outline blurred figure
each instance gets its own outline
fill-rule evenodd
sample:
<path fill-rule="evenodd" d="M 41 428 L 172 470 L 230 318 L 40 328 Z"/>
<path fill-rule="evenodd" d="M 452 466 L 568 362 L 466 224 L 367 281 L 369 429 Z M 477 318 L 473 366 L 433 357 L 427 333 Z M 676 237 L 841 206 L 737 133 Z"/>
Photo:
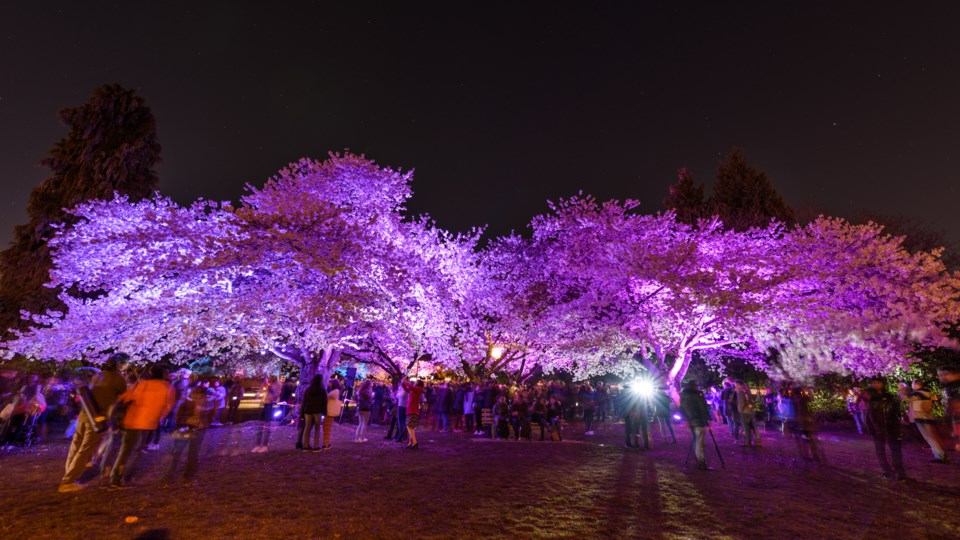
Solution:
<path fill-rule="evenodd" d="M 945 409 L 945 416 L 951 420 L 955 447 L 956 451 L 960 452 L 960 368 L 953 366 L 951 367 L 941 367 L 938 371 L 943 393 L 943 402 Z"/>
<path fill-rule="evenodd" d="M 103 437 L 103 432 L 95 431 L 95 427 L 89 415 L 81 411 L 78 418 L 76 427 L 67 456 L 64 476 L 61 480 L 58 492 L 65 493 L 79 490 L 85 487 L 79 480 L 98 445 Z M 101 367 L 101 371 L 90 381 L 89 388 L 98 411 L 108 417 L 118 397 L 126 391 L 126 382 L 119 372 L 119 363 L 127 359 L 126 354 L 113 354 Z"/>
<path fill-rule="evenodd" d="M 742 425 L 744 438 L 742 442 L 742 446 L 753 446 L 760 447 L 761 443 L 756 423 L 756 401 L 749 388 L 743 380 L 738 380 L 735 382 L 736 390 L 736 402 L 741 426 Z"/>
<path fill-rule="evenodd" d="M 860 406 L 860 390 L 856 387 L 851 387 L 846 394 L 846 401 L 847 409 L 854 421 L 857 430 L 859 434 L 864 434 L 865 426 L 865 421 L 863 412 Z"/>
<path fill-rule="evenodd" d="M 934 458 L 931 462 L 944 464 L 949 462 L 936 429 L 936 422 L 933 417 L 933 394 L 925 389 L 922 381 L 916 379 L 912 384 L 912 388 L 901 397 L 908 402 L 908 417 L 911 423 L 915 424 L 918 430 L 933 452 Z"/>
<path fill-rule="evenodd" d="M 638 437 L 638 433 L 642 431 L 643 441 L 642 450 L 650 450 L 648 430 L 648 400 L 638 392 L 636 388 L 627 388 L 621 397 L 624 418 L 625 442 L 625 448 L 642 449 Z"/>
<path fill-rule="evenodd" d="M 244 392 L 242 381 L 238 379 L 232 380 L 232 382 L 227 393 L 228 411 L 226 419 L 226 424 L 233 424 L 238 422 L 239 418 L 239 407 L 243 398 Z"/>
<path fill-rule="evenodd" d="M 161 419 L 173 408 L 175 401 L 175 392 L 166 378 L 166 370 L 161 366 L 155 365 L 150 368 L 150 378 L 140 381 L 132 388 L 119 397 L 118 401 L 126 404 L 126 411 L 123 417 L 121 446 L 110 476 L 110 490 L 126 488 L 125 479 L 129 474 L 127 462 L 131 452 L 147 433 L 158 428 Z"/>
<path fill-rule="evenodd" d="M 708 470 L 705 458 L 705 436 L 710 420 L 709 409 L 703 394 L 697 387 L 695 382 L 691 380 L 684 383 L 680 395 L 680 410 L 687 422 L 693 436 L 691 441 L 697 460 L 697 468 L 701 470 Z"/>
<path fill-rule="evenodd" d="M 336 419 L 340 416 L 342 411 L 341 390 L 341 382 L 334 378 L 329 381 L 327 393 L 327 403 L 325 416 L 323 426 L 323 444 L 320 450 L 329 450 L 331 446 L 332 427 Z"/>
<path fill-rule="evenodd" d="M 578 395 L 578 400 L 583 410 L 583 415 L 585 423 L 585 435 L 595 435 L 592 427 L 594 418 L 595 408 L 595 392 L 588 381 L 584 381 L 579 390 Z"/>
<path fill-rule="evenodd" d="M 814 461 L 821 464 L 825 462 L 825 457 L 817 436 L 815 419 L 810 409 L 810 393 L 799 386 L 793 386 L 790 391 L 793 405 L 793 415 L 790 430 L 796 442 L 801 459 Z"/>
<path fill-rule="evenodd" d="M 609 404 L 609 397 L 608 390 L 603 381 L 598 381 L 595 394 L 596 412 L 598 418 L 598 422 L 602 423 L 606 421 Z"/>
<path fill-rule="evenodd" d="M 533 423 L 539 426 L 540 432 L 540 441 L 545 441 L 545 429 L 547 425 L 547 405 L 546 400 L 542 397 L 538 397 L 533 405 L 531 417 Z"/>
<path fill-rule="evenodd" d="M 181 405 L 177 412 L 175 427 L 172 437 L 173 445 L 171 452 L 171 461 L 162 483 L 168 484 L 173 482 L 180 461 L 186 448 L 187 455 L 183 478 L 188 482 L 193 481 L 197 471 L 200 452 L 206 430 L 211 424 L 215 409 L 203 406 L 207 401 L 207 389 L 202 386 L 198 385 L 193 387 L 189 396 Z"/>
<path fill-rule="evenodd" d="M 677 442 L 672 426 L 671 409 L 671 401 L 666 388 L 662 386 L 658 386 L 652 397 L 650 405 L 653 407 L 653 412 L 659 428 L 661 438 L 665 438 L 665 434 L 664 425 L 670 433 L 672 445 Z M 642 414 L 647 415 L 646 405 Z M 645 425 L 648 418 L 644 417 L 643 421 Z"/>
<path fill-rule="evenodd" d="M 562 441 L 562 428 L 563 410 L 562 403 L 558 398 L 556 394 L 552 394 L 547 405 L 547 421 L 551 429 L 551 439 L 554 441 Z"/>
<path fill-rule="evenodd" d="M 900 403 L 897 398 L 886 391 L 884 378 L 876 377 L 870 380 L 870 386 L 865 393 L 864 397 L 868 405 L 867 425 L 869 432 L 873 438 L 878 461 L 883 471 L 884 477 L 890 479 L 907 480 L 903 462 L 901 443 Z M 892 467 L 888 460 L 886 450 L 889 446 Z"/>
<path fill-rule="evenodd" d="M 268 451 L 270 435 L 274 424 L 284 412 L 276 406 L 280 397 L 282 386 L 278 379 L 274 375 L 268 378 L 262 391 L 261 402 L 262 406 L 261 419 L 257 434 L 256 444 L 252 451 L 254 453 L 264 453 Z"/>
<path fill-rule="evenodd" d="M 357 392 L 358 414 L 358 425 L 355 434 L 355 442 L 360 443 L 367 442 L 366 435 L 367 426 L 369 426 L 374 397 L 373 384 L 372 379 L 366 379 L 361 384 Z"/>
<path fill-rule="evenodd" d="M 221 384 L 219 380 L 214 380 L 211 387 L 212 399 L 214 407 L 214 413 L 210 425 L 215 426 L 222 426 L 221 417 L 226 406 L 227 390 Z"/>
<path fill-rule="evenodd" d="M 505 440 L 509 439 L 508 421 L 510 414 L 509 406 L 506 404 L 506 395 L 500 395 L 492 410 L 493 418 L 492 439 L 496 440 L 501 438 Z"/>
<path fill-rule="evenodd" d="M 737 406 L 737 395 L 734 383 L 728 378 L 723 381 L 723 389 L 720 396 L 724 406 L 724 412 L 727 419 L 731 437 L 734 439 L 735 443 L 739 442 L 741 429 L 739 414 Z"/>

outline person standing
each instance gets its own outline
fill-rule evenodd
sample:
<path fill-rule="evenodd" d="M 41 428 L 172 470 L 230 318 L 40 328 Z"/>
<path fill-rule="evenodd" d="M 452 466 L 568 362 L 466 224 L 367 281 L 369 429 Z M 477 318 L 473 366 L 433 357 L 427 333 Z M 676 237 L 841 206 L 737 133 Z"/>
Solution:
<path fill-rule="evenodd" d="M 918 430 L 933 452 L 934 457 L 930 462 L 942 464 L 949 463 L 936 429 L 936 422 L 932 415 L 933 404 L 932 393 L 925 389 L 922 381 L 915 379 L 912 383 L 912 390 L 905 393 L 903 397 L 908 403 L 908 417 L 916 426 Z"/>
<path fill-rule="evenodd" d="M 648 430 L 648 408 L 647 399 L 634 389 L 631 389 L 623 394 L 623 407 L 625 438 L 625 447 L 630 448 L 641 449 L 638 433 L 642 431 L 643 441 L 643 450 L 650 450 Z"/>
<path fill-rule="evenodd" d="M 677 441 L 672 427 L 671 408 L 671 401 L 665 387 L 658 386 L 654 393 L 650 404 L 653 408 L 653 413 L 659 428 L 661 438 L 665 438 L 665 434 L 664 425 L 671 436 L 671 443 L 676 445 Z M 647 418 L 644 415 L 642 429 L 646 429 Z M 646 416 L 646 405 L 643 412 Z"/>
<path fill-rule="evenodd" d="M 598 422 L 601 423 L 605 422 L 607 417 L 607 412 L 609 404 L 609 397 L 608 390 L 603 381 L 598 381 L 595 394 L 596 412 L 598 418 Z"/>
<path fill-rule="evenodd" d="M 127 462 L 131 452 L 141 441 L 146 434 L 158 428 L 161 419 L 173 409 L 176 399 L 175 391 L 166 378 L 166 370 L 161 366 L 155 365 L 150 368 L 150 378 L 140 381 L 132 388 L 119 397 L 118 401 L 126 404 L 126 411 L 121 422 L 122 434 L 120 449 L 110 474 L 110 490 L 125 489 L 125 479 L 129 474 Z"/>
<path fill-rule="evenodd" d="M 562 426 L 563 410 L 562 403 L 558 398 L 556 394 L 552 394 L 547 405 L 547 421 L 551 429 L 551 439 L 557 441 L 562 441 Z"/>
<path fill-rule="evenodd" d="M 214 407 L 214 414 L 210 425 L 215 426 L 219 426 L 223 425 L 220 420 L 226 405 L 227 392 L 225 387 L 223 387 L 218 379 L 213 381 L 211 389 Z"/>
<path fill-rule="evenodd" d="M 78 482 L 83 473 L 102 437 L 104 432 L 95 431 L 95 427 L 88 415 L 81 410 L 67 456 L 64 476 L 61 480 L 58 492 L 65 493 L 81 490 L 85 486 Z M 119 371 L 119 364 L 129 358 L 124 353 L 113 354 L 102 366 L 101 372 L 93 377 L 89 386 L 93 400 L 99 412 L 108 417 L 118 397 L 126 391 L 126 383 Z"/>
<path fill-rule="evenodd" d="M 374 397 L 373 382 L 369 379 L 365 379 L 361 384 L 357 392 L 358 414 L 358 426 L 355 435 L 355 442 L 360 443 L 367 442 L 366 435 L 367 426 L 369 425 L 371 416 L 371 411 L 373 407 Z"/>
<path fill-rule="evenodd" d="M 409 442 L 409 434 L 407 428 L 407 413 L 408 395 L 402 380 L 397 389 L 396 393 L 397 409 L 397 427 L 396 442 L 400 443 Z"/>
<path fill-rule="evenodd" d="M 757 447 L 761 446 L 760 438 L 756 423 L 756 400 L 747 384 L 741 380 L 736 380 L 736 401 L 738 413 L 744 436 L 742 446 L 749 446 L 753 445 Z"/>
<path fill-rule="evenodd" d="M 244 394 L 243 386 L 241 380 L 235 378 L 232 382 L 227 393 L 228 411 L 226 421 L 227 424 L 233 424 L 237 422 L 239 418 L 239 407 Z"/>
<path fill-rule="evenodd" d="M 583 411 L 583 415 L 585 424 L 585 435 L 594 435 L 593 424 L 595 409 L 595 393 L 589 382 L 585 381 L 581 386 L 578 393 L 578 399 Z"/>
<path fill-rule="evenodd" d="M 703 394 L 697 387 L 695 382 L 691 380 L 684 383 L 680 396 L 680 409 L 688 424 L 693 436 L 691 443 L 695 452 L 698 469 L 708 470 L 705 457 L 705 434 L 709 426 L 710 418 L 709 409 Z"/>
<path fill-rule="evenodd" d="M 727 419 L 731 437 L 733 438 L 735 443 L 739 443 L 741 432 L 741 428 L 739 414 L 737 406 L 737 393 L 734 383 L 729 379 L 723 380 L 723 389 L 721 392 L 720 397 L 723 403 L 725 415 Z"/>
<path fill-rule="evenodd" d="M 303 394 L 301 406 L 301 412 L 304 418 L 304 429 L 302 437 L 302 451 L 320 452 L 320 431 L 323 418 L 326 414 L 327 402 L 327 393 L 323 381 L 323 375 L 316 374 L 312 379 L 310 384 Z M 311 431 L 313 435 L 313 446 L 310 445 Z"/>
<path fill-rule="evenodd" d="M 545 430 L 547 423 L 546 419 L 547 413 L 547 407 L 546 400 L 542 397 L 537 397 L 532 409 L 532 421 L 539 426 L 540 434 L 540 441 L 545 441 Z"/>
<path fill-rule="evenodd" d="M 870 386 L 865 393 L 864 397 L 868 405 L 867 413 L 867 422 L 868 430 L 873 438 L 877 458 L 885 478 L 903 481 L 907 479 L 903 461 L 901 445 L 900 402 L 895 396 L 886 391 L 884 378 L 876 377 L 870 380 Z M 886 450 L 889 446 L 892 467 L 888 460 Z"/>
<path fill-rule="evenodd" d="M 403 380 L 403 387 L 407 394 L 406 420 L 406 424 L 409 437 L 408 449 L 417 449 L 419 448 L 415 432 L 420 420 L 420 405 L 423 398 L 424 387 L 424 383 L 421 379 L 414 384 L 407 380 Z"/>
<path fill-rule="evenodd" d="M 331 446 L 332 427 L 335 420 L 341 415 L 342 409 L 342 403 L 340 399 L 341 389 L 340 381 L 334 378 L 330 380 L 327 393 L 327 403 L 323 426 L 323 442 L 322 451 L 329 450 Z"/>

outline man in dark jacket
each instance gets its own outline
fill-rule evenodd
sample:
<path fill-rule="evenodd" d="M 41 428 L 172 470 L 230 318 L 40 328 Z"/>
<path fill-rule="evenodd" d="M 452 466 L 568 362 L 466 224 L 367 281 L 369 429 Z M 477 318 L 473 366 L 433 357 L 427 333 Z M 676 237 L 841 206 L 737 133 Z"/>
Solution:
<path fill-rule="evenodd" d="M 83 489 L 84 485 L 78 482 L 100 441 L 103 434 L 94 430 L 94 426 L 86 412 L 81 411 L 78 418 L 76 429 L 71 442 L 65 468 L 65 474 L 61 481 L 58 492 L 64 493 L 76 491 Z M 128 358 L 126 354 L 119 353 L 113 355 L 102 365 L 101 372 L 94 376 L 90 384 L 90 391 L 98 410 L 107 415 L 116 402 L 118 397 L 126 391 L 126 382 L 119 372 L 119 364 Z"/>
<path fill-rule="evenodd" d="M 884 472 L 884 477 L 889 479 L 906 480 L 901 447 L 902 434 L 900 420 L 901 410 L 898 398 L 885 390 L 885 382 L 883 378 L 876 377 L 870 380 L 870 385 L 864 397 L 868 404 L 867 415 L 867 428 L 873 439 L 878 460 Z M 886 446 L 889 446 L 892 463 L 892 467 L 887 458 L 886 451 Z"/>
<path fill-rule="evenodd" d="M 693 443 L 697 461 L 697 467 L 702 470 L 708 470 L 705 459 L 705 436 L 710 420 L 710 412 L 705 397 L 693 381 L 686 381 L 680 394 L 680 409 L 693 435 Z"/>

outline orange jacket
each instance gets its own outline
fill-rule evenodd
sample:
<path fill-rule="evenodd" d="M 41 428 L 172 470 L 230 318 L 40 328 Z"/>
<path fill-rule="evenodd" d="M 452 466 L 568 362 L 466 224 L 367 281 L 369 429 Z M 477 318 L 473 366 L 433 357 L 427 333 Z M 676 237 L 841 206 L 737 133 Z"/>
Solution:
<path fill-rule="evenodd" d="M 139 381 L 135 386 L 120 396 L 119 400 L 127 402 L 127 409 L 123 418 L 123 428 L 139 430 L 154 430 L 158 428 L 160 420 L 171 411 L 175 401 L 175 390 L 168 382 L 163 380 L 148 379 Z"/>

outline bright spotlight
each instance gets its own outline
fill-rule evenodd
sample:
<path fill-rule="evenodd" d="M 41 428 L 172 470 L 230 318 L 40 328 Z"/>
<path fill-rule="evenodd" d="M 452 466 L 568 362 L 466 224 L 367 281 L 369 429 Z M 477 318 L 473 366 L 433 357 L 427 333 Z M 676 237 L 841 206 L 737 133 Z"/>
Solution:
<path fill-rule="evenodd" d="M 500 346 L 494 346 L 491 350 L 490 354 L 493 359 L 500 359 L 503 355 L 504 351 L 502 347 Z"/>
<path fill-rule="evenodd" d="M 636 393 L 642 397 L 647 398 L 653 397 L 655 390 L 655 385 L 651 380 L 641 379 L 633 382 L 631 389 Z"/>
<path fill-rule="evenodd" d="M 280 418 L 283 414 L 283 410 L 281 409 L 274 411 L 273 416 L 275 418 Z"/>

